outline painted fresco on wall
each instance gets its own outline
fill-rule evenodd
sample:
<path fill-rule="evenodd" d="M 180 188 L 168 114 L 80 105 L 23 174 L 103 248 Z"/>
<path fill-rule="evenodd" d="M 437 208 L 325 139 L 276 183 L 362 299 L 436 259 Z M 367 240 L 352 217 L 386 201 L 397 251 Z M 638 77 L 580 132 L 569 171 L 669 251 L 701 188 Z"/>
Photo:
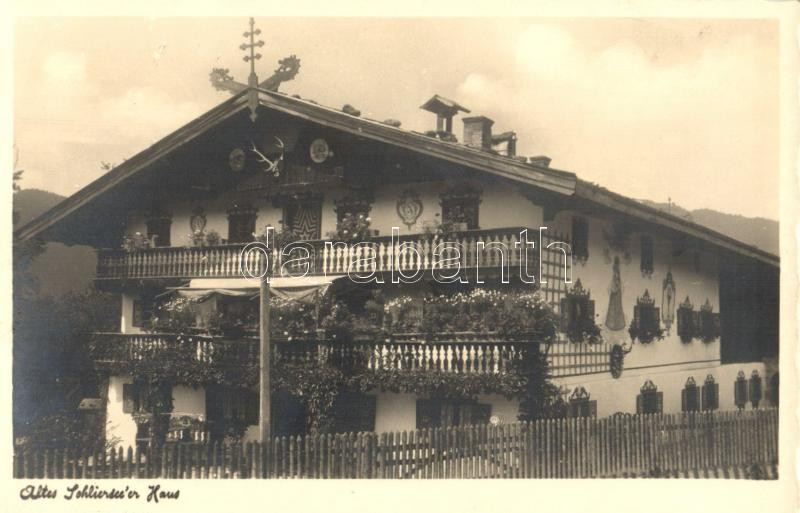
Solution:
<path fill-rule="evenodd" d="M 618 331 L 623 330 L 626 326 L 625 316 L 622 301 L 622 283 L 620 275 L 620 260 L 618 256 L 615 256 L 612 268 L 612 279 L 609 288 L 609 303 L 605 323 L 605 327 L 612 331 Z"/>
<path fill-rule="evenodd" d="M 662 290 L 662 298 L 661 313 L 662 321 L 665 327 L 667 334 L 669 334 L 671 326 L 674 321 L 675 313 L 675 306 L 676 288 L 671 271 L 668 271 L 666 277 L 663 281 Z"/>

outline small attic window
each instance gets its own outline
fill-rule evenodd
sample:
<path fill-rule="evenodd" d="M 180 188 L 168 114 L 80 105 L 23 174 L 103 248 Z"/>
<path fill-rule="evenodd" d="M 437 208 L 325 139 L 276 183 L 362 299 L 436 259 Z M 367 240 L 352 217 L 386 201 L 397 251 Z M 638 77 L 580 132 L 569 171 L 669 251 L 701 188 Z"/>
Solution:
<path fill-rule="evenodd" d="M 646 277 L 652 276 L 654 269 L 654 259 L 653 238 L 647 235 L 641 235 L 641 256 L 640 267 L 642 275 Z"/>
<path fill-rule="evenodd" d="M 572 258 L 581 261 L 587 261 L 589 254 L 588 242 L 589 236 L 589 227 L 588 222 L 586 219 L 579 217 L 572 217 Z"/>

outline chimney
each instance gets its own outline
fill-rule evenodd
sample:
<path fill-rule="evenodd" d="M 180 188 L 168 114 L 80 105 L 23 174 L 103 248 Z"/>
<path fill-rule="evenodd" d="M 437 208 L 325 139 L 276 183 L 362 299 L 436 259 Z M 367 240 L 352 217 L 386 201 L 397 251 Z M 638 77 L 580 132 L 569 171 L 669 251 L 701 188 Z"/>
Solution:
<path fill-rule="evenodd" d="M 500 133 L 491 137 L 493 151 L 494 149 L 498 154 L 510 157 L 516 157 L 516 144 L 517 138 L 516 133 L 512 131 Z"/>
<path fill-rule="evenodd" d="M 463 143 L 470 146 L 483 149 L 492 149 L 492 143 L 491 128 L 494 122 L 490 119 L 484 116 L 468 117 L 463 119 L 464 125 L 464 132 Z"/>
<path fill-rule="evenodd" d="M 452 134 L 452 118 L 460 111 L 467 113 L 471 112 L 464 107 L 453 101 L 438 95 L 432 97 L 419 108 L 437 114 L 437 123 L 436 132 L 440 133 L 444 132 Z"/>

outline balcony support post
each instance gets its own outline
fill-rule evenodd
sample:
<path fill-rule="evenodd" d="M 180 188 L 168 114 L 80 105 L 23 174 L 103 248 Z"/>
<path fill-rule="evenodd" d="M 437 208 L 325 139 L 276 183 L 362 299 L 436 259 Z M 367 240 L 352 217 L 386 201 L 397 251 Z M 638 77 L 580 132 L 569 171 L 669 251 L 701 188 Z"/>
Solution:
<path fill-rule="evenodd" d="M 260 341 L 259 362 L 259 395 L 260 399 L 259 418 L 259 438 L 262 443 L 268 442 L 271 438 L 271 354 L 270 331 L 270 310 L 269 303 L 270 287 L 268 279 L 268 272 L 265 272 L 260 281 L 260 293 L 259 297 L 260 309 L 259 337 Z"/>

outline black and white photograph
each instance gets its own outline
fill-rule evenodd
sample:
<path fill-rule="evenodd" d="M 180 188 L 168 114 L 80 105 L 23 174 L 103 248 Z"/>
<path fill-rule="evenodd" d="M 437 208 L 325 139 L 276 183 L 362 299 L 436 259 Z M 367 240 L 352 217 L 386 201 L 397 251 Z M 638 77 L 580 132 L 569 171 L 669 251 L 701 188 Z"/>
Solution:
<path fill-rule="evenodd" d="M 14 16 L 8 152 L 13 178 L 10 292 L 7 457 L 12 503 L 136 509 L 152 502 L 179 508 L 201 479 L 223 496 L 226 480 L 250 480 L 247 488 L 327 480 L 462 480 L 590 480 L 603 478 L 630 483 L 794 483 L 793 460 L 783 460 L 781 423 L 796 424 L 794 367 L 793 318 L 796 277 L 784 267 L 793 258 L 795 218 L 785 218 L 798 189 L 782 186 L 785 57 L 782 41 L 797 29 L 766 6 L 763 17 L 655 16 L 518 16 L 500 11 L 483 16 L 345 17 L 273 16 L 264 5 L 247 15 L 131 17 Z"/>

